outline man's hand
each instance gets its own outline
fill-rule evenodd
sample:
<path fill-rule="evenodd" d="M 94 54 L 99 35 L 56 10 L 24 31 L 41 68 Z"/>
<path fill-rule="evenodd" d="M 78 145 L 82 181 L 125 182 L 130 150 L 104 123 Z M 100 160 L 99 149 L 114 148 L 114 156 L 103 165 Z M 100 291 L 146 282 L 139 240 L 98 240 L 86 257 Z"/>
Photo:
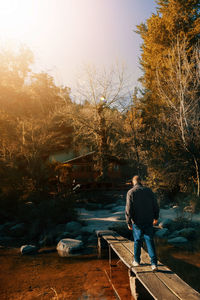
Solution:
<path fill-rule="evenodd" d="M 156 226 L 158 224 L 158 220 L 156 219 L 154 219 L 153 222 L 153 226 Z"/>
<path fill-rule="evenodd" d="M 128 229 L 131 230 L 132 230 L 132 225 L 128 225 Z"/>

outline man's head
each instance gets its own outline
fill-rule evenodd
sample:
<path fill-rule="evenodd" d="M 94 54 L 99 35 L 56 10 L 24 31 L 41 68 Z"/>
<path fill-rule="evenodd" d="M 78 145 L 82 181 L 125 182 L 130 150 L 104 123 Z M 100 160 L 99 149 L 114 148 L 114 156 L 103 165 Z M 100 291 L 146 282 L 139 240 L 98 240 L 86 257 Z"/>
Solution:
<path fill-rule="evenodd" d="M 132 181 L 133 185 L 140 184 L 141 184 L 141 178 L 137 175 L 135 175 L 132 179 Z"/>

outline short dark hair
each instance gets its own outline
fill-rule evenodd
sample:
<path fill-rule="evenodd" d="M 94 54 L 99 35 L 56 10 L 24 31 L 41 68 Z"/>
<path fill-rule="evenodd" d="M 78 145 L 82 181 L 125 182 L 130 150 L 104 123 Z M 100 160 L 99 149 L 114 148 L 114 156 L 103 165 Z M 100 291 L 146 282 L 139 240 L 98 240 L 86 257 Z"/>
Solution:
<path fill-rule="evenodd" d="M 134 177 L 133 175 L 132 182 L 133 180 L 136 181 L 137 183 L 141 183 L 141 179 L 139 175 L 135 175 Z"/>

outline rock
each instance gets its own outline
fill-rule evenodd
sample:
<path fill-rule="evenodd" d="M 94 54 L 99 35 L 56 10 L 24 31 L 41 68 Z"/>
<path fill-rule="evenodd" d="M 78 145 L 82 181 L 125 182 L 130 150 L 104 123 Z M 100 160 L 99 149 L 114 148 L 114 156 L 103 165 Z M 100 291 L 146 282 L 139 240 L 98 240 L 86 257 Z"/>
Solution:
<path fill-rule="evenodd" d="M 90 210 L 97 210 L 102 208 L 102 205 L 99 203 L 88 203 L 85 205 L 85 209 Z"/>
<path fill-rule="evenodd" d="M 26 232 L 26 225 L 23 223 L 19 223 L 21 224 L 17 224 L 13 226 L 10 228 L 10 232 L 11 236 L 15 237 L 19 237 L 23 236 Z"/>
<path fill-rule="evenodd" d="M 4 235 L 11 233 L 10 232 L 10 228 L 15 225 L 17 224 L 14 222 L 8 222 L 6 223 L 5 223 L 1 225 L 0 226 L 0 230 L 1 236 Z"/>
<path fill-rule="evenodd" d="M 179 235 L 188 239 L 191 240 L 196 237 L 196 230 L 193 228 L 185 228 L 179 231 Z"/>
<path fill-rule="evenodd" d="M 65 238 L 73 238 L 71 239 L 75 238 L 75 234 L 71 234 L 68 232 L 64 232 L 60 234 L 55 240 L 57 243 L 61 240 Z"/>
<path fill-rule="evenodd" d="M 67 239 L 64 239 L 60 240 L 57 246 L 57 250 L 59 255 L 63 257 L 72 256 L 73 254 L 77 254 L 78 252 L 82 250 L 83 244 L 81 240 L 71 239 L 65 238 Z"/>
<path fill-rule="evenodd" d="M 97 236 L 95 235 L 91 235 L 88 239 L 87 243 L 88 242 L 90 244 L 92 244 L 96 245 L 97 243 Z"/>
<path fill-rule="evenodd" d="M 55 228 L 56 231 L 59 232 L 64 232 L 65 230 L 65 228 L 66 224 L 57 224 Z"/>
<path fill-rule="evenodd" d="M 170 205 L 168 204 L 166 204 L 162 207 L 165 209 L 169 209 L 170 207 Z"/>
<path fill-rule="evenodd" d="M 74 233 L 75 232 L 79 233 L 81 230 L 82 225 L 78 222 L 73 221 L 68 223 L 65 225 L 65 231 L 72 232 Z"/>
<path fill-rule="evenodd" d="M 110 210 L 108 209 L 113 209 L 115 205 L 112 203 L 108 204 L 107 204 L 103 206 L 103 209 Z"/>
<path fill-rule="evenodd" d="M 52 246 L 54 244 L 55 240 L 55 239 L 52 233 L 50 232 L 49 232 L 44 236 L 43 241 L 45 246 Z"/>
<path fill-rule="evenodd" d="M 171 239 L 175 238 L 179 236 L 179 230 L 177 230 L 173 232 L 167 237 L 170 239 Z"/>
<path fill-rule="evenodd" d="M 155 235 L 160 238 L 162 238 L 168 235 L 169 231 L 167 228 L 163 228 L 161 229 L 156 231 Z"/>
<path fill-rule="evenodd" d="M 37 247 L 34 245 L 24 245 L 22 246 L 21 246 L 20 250 L 21 254 L 25 255 L 26 254 L 36 254 L 38 251 L 38 247 Z"/>
<path fill-rule="evenodd" d="M 93 226 L 87 225 L 89 226 L 85 226 L 81 228 L 81 234 L 83 235 L 87 234 L 85 235 L 89 235 L 95 232 L 95 230 Z"/>
<path fill-rule="evenodd" d="M 171 226 L 172 227 L 173 222 L 174 221 L 168 218 L 166 219 L 165 219 L 159 223 L 159 226 L 162 228 L 168 228 L 168 230 Z"/>
<path fill-rule="evenodd" d="M 29 227 L 28 229 L 27 236 L 28 240 L 35 240 L 39 238 L 41 231 L 40 224 L 39 220 L 35 220 L 35 222 L 31 222 L 33 223 L 28 226 Z"/>
<path fill-rule="evenodd" d="M 13 243 L 14 238 L 12 237 L 4 236 L 0 236 L 0 244 L 4 246 L 8 246 Z"/>
<path fill-rule="evenodd" d="M 171 239 L 177 237 L 183 237 L 187 239 L 191 240 L 196 237 L 196 230 L 193 228 L 182 228 L 184 229 L 174 231 L 172 234 L 170 234 L 168 238 Z"/>
<path fill-rule="evenodd" d="M 184 207 L 183 211 L 189 213 L 194 213 L 194 208 L 191 206 L 187 206 L 185 207 Z"/>
<path fill-rule="evenodd" d="M 123 212 L 125 215 L 125 206 L 123 205 L 122 207 L 121 205 L 119 206 L 113 207 L 112 212 L 113 213 L 119 212 Z"/>
<path fill-rule="evenodd" d="M 176 238 L 168 239 L 168 243 L 171 244 L 183 244 L 188 242 L 188 240 L 186 238 L 182 237 L 174 237 Z"/>

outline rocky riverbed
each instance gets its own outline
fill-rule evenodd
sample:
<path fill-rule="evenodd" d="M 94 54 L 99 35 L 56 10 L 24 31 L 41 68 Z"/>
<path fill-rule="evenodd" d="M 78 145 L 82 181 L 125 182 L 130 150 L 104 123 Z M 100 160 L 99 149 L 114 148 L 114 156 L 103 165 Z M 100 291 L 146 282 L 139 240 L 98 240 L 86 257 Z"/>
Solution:
<path fill-rule="evenodd" d="M 125 193 L 119 193 L 116 203 L 102 204 L 88 204 L 87 207 L 80 206 L 77 210 L 79 217 L 76 221 L 57 225 L 42 236 L 37 244 L 33 242 L 27 243 L 23 236 L 24 229 L 23 224 L 18 224 L 8 223 L 0 225 L 0 261 L 1 265 L 0 286 L 0 299 L 109 299 L 113 299 L 113 291 L 107 279 L 105 271 L 109 272 L 107 261 L 97 260 L 96 251 L 97 241 L 96 230 L 113 229 L 126 236 L 132 238 L 131 232 L 127 230 L 124 213 L 125 205 Z M 199 234 L 200 230 L 200 215 L 193 215 L 191 219 L 179 219 L 177 222 L 177 208 L 166 207 L 165 209 L 161 209 L 160 218 L 160 227 L 156 232 L 156 244 L 160 261 L 166 264 L 181 277 L 196 289 L 200 290 L 198 279 L 199 270 L 200 246 Z M 119 278 L 124 278 L 124 287 L 127 283 L 127 270 L 124 270 Z M 66 246 L 65 240 L 70 242 L 70 239 L 73 243 L 78 240 L 78 246 Z M 63 240 L 65 249 L 61 248 L 60 254 L 58 244 Z M 125 296 L 129 289 L 127 285 L 126 292 L 124 289 L 123 294 Z M 20 248 L 22 253 L 32 255 L 20 255 Z M 68 256 L 67 260 L 61 256 Z M 49 248 L 48 243 L 53 245 Z M 93 298 L 88 297 L 93 294 Z"/>

